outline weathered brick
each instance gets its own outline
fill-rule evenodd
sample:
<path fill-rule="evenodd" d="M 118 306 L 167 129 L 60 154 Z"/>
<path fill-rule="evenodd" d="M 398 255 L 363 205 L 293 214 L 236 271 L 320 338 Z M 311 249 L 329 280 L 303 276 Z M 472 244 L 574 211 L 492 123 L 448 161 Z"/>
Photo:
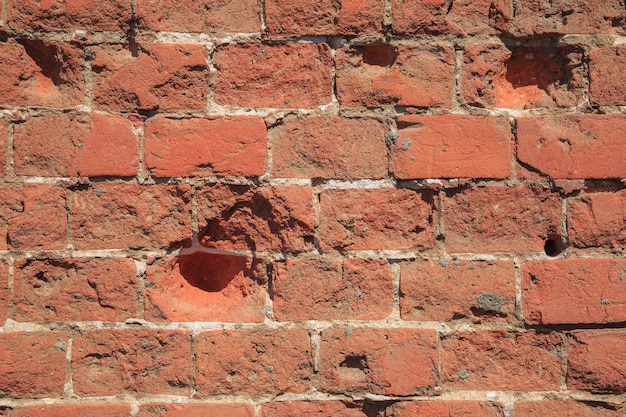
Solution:
<path fill-rule="evenodd" d="M 429 178 L 507 178 L 511 172 L 511 156 L 512 138 L 511 127 L 507 119 L 494 117 L 480 117 L 461 115 L 448 115 L 426 116 L 413 115 L 398 117 L 399 136 L 391 148 L 391 170 L 397 178 L 404 179 Z"/>
<path fill-rule="evenodd" d="M 14 318 L 18 321 L 64 321 L 77 320 L 122 321 L 135 316 L 137 303 L 136 286 L 136 271 L 134 263 L 131 259 L 122 258 L 100 259 L 65 259 L 32 260 L 26 259 L 15 263 L 15 282 L 14 286 L 16 310 Z"/>
<path fill-rule="evenodd" d="M 561 361 L 562 343 L 557 333 L 513 332 L 499 331 L 480 331 L 453 333 L 443 336 L 441 343 L 441 377 L 444 388 L 451 390 L 507 390 L 530 391 L 558 391 L 560 386 Z"/>
<path fill-rule="evenodd" d="M 626 393 L 626 333 L 622 330 L 573 331 L 569 336 L 568 359 L 567 388 L 574 390 L 583 390 L 602 393 Z"/>
<path fill-rule="evenodd" d="M 513 262 L 501 261 L 452 261 L 442 257 L 439 261 L 425 260 L 402 264 L 400 276 L 400 310 L 402 319 L 407 320 L 430 321 L 450 320 L 464 318 L 469 318 L 474 321 L 513 320 L 515 309 L 515 270 Z"/>
<path fill-rule="evenodd" d="M 312 204 L 312 191 L 310 187 L 288 186 L 262 187 L 216 184 L 200 188 L 197 193 L 198 206 L 199 240 L 203 246 L 227 250 L 277 251 L 295 252 L 313 248 L 313 236 L 315 224 L 315 216 Z"/>
<path fill-rule="evenodd" d="M 216 417 L 252 417 L 255 415 L 252 406 L 244 404 L 178 404 L 161 403 L 157 404 L 148 404 L 140 406 L 139 411 L 136 415 L 138 417 L 203 417 L 207 416 Z"/>
<path fill-rule="evenodd" d="M 388 408 L 385 415 L 389 417 L 407 417 L 418 416 L 441 417 L 454 417 L 458 416 L 469 417 L 500 417 L 504 416 L 503 405 L 499 403 L 476 401 L 404 401 L 395 403 Z"/>
<path fill-rule="evenodd" d="M 145 306 L 145 315 L 147 320 L 184 322 L 188 321 L 223 322 L 262 322 L 264 318 L 263 313 L 267 292 L 265 285 L 267 281 L 265 266 L 255 259 L 237 256 L 213 254 L 199 252 L 192 254 L 167 257 L 149 262 L 146 273 Z"/>
<path fill-rule="evenodd" d="M 329 0 L 292 0 L 288 1 L 270 0 L 265 3 L 267 34 L 272 35 L 309 35 L 313 36 L 328 35 L 364 35 L 382 33 L 384 7 L 384 2 L 380 0 L 341 0 L 337 1 Z"/>
<path fill-rule="evenodd" d="M 92 188 L 75 191 L 72 196 L 73 244 L 76 249 L 154 248 L 169 248 L 183 246 L 189 244 L 191 239 L 191 223 L 190 208 L 191 191 L 188 185 L 169 185 L 161 184 L 144 186 L 132 184 L 96 184 Z"/>
<path fill-rule="evenodd" d="M 261 5 L 259 0 L 243 0 L 235 2 L 227 2 L 216 0 L 206 0 L 181 2 L 174 0 L 168 0 L 156 2 L 152 0 L 137 0 L 137 16 L 139 28 L 160 31 L 225 34 L 230 33 L 258 33 L 261 29 Z"/>
<path fill-rule="evenodd" d="M 40 333 L 21 333 L 0 333 L 0 374 L 0 391 L 4 392 L 5 396 L 17 398 L 28 397 L 59 397 L 63 392 L 65 379 L 67 334 L 54 332 Z"/>
<path fill-rule="evenodd" d="M 360 47 L 348 47 L 338 50 L 336 54 L 337 71 L 336 88 L 339 102 L 344 105 L 373 107 L 389 105 L 412 106 L 451 106 L 454 87 L 454 51 L 447 47 L 421 47 L 380 45 L 371 45 Z"/>
<path fill-rule="evenodd" d="M 559 194 L 533 187 L 498 187 L 470 188 L 454 193 L 445 200 L 444 218 L 445 222 L 445 241 L 448 252 L 538 252 L 543 250 L 547 235 L 561 233 L 561 223 L 560 219 L 561 205 Z"/>
<path fill-rule="evenodd" d="M 509 0 L 479 0 L 475 1 L 463 0 L 451 2 L 444 0 L 392 0 L 392 28 L 394 33 L 404 35 L 444 35 L 463 34 L 467 35 L 482 34 L 499 34 L 505 32 L 509 29 L 509 22 L 511 18 Z"/>
<path fill-rule="evenodd" d="M 314 108 L 331 102 L 332 82 L 331 71 L 332 61 L 329 47 L 325 44 L 302 43 L 267 45 L 249 44 L 230 44 L 219 46 L 215 52 L 214 60 L 217 71 L 215 85 L 215 102 L 221 105 L 284 108 Z"/>
<path fill-rule="evenodd" d="M 137 176 L 139 147 L 138 140 L 133 130 L 133 122 L 124 116 L 93 113 L 87 114 L 66 113 L 64 114 L 47 114 L 37 117 L 33 117 L 14 127 L 14 167 L 16 175 L 40 176 Z"/>
<path fill-rule="evenodd" d="M 388 172 L 388 159 L 385 139 L 390 125 L 374 119 L 365 118 L 349 119 L 338 117 L 310 117 L 305 119 L 291 118 L 268 132 L 273 149 L 273 165 L 272 174 L 277 177 L 296 178 L 335 178 L 342 179 L 385 178 Z"/>
<path fill-rule="evenodd" d="M 597 105 L 613 106 L 622 105 L 626 105 L 626 79 L 623 75 L 626 68 L 626 47 L 622 46 L 616 47 L 609 47 L 594 49 L 589 52 L 590 102 Z M 624 16 L 626 19 L 626 12 Z"/>
<path fill-rule="evenodd" d="M 554 47 L 510 47 L 494 44 L 485 45 L 468 45 L 465 50 L 461 83 L 464 101 L 469 105 L 481 107 L 501 107 L 518 109 L 542 107 L 566 107 L 579 105 L 582 101 L 584 84 L 583 75 L 583 56 L 582 49 L 576 46 Z"/>
<path fill-rule="evenodd" d="M 208 70 L 206 62 L 207 52 L 202 45 L 182 44 L 142 44 L 141 51 L 135 57 L 131 51 L 120 45 L 103 45 L 94 47 L 93 54 L 94 87 L 93 98 L 95 105 L 98 109 L 119 110 L 201 110 L 206 109 L 206 94 L 208 79 Z"/>
<path fill-rule="evenodd" d="M 334 393 L 344 393 L 366 391 L 374 394 L 397 395 L 426 395 L 434 385 L 437 371 L 436 334 L 435 330 L 393 329 L 360 329 L 347 327 L 340 329 L 330 329 L 323 332 L 320 344 L 320 357 L 321 389 Z"/>
<path fill-rule="evenodd" d="M 608 403 L 598 402 L 557 401 L 553 400 L 547 400 L 543 401 L 533 401 L 515 402 L 513 410 L 515 417 L 530 417 L 540 415 L 547 417 L 560 417 L 565 415 L 575 417 L 621 417 L 623 409 L 622 405 Z"/>
<path fill-rule="evenodd" d="M 86 29 L 93 31 L 128 31 L 132 20 L 131 0 L 104 0 L 70 1 L 54 0 L 45 2 L 34 0 L 7 0 L 7 24 L 14 29 L 32 31 L 48 31 Z"/>
<path fill-rule="evenodd" d="M 8 287 L 9 281 L 9 266 L 3 260 L 0 264 L 0 326 L 4 326 L 8 315 L 9 301 L 10 296 Z"/>
<path fill-rule="evenodd" d="M 200 118 L 182 119 L 151 118 L 146 124 L 145 155 L 146 165 L 152 176 L 159 177 L 227 175 L 234 176 L 259 176 L 264 174 L 267 163 L 267 141 L 265 124 L 261 118 L 244 116 L 223 118 L 209 120 Z"/>
<path fill-rule="evenodd" d="M 44 40 L 22 39 L 18 40 L 10 39 L 6 40 L 0 39 L 0 60 L 3 64 L 3 75 L 0 79 L 0 105 L 41 106 L 59 108 L 75 106 L 83 100 L 85 93 L 85 89 L 83 69 L 84 63 L 83 51 L 75 46 L 64 43 Z"/>
<path fill-rule="evenodd" d="M 345 190 L 328 190 L 321 193 L 321 217 L 319 229 L 320 245 L 324 251 L 365 250 L 387 249 L 394 250 L 432 248 L 435 244 L 435 216 L 432 192 L 418 192 L 406 189 L 347 189 Z"/>
<path fill-rule="evenodd" d="M 196 381 L 199 396 L 246 393 L 273 394 L 280 393 L 305 393 L 310 387 L 310 379 L 313 373 L 313 363 L 311 347 L 308 333 L 303 329 L 287 330 L 278 330 L 268 331 L 249 331 L 245 330 L 204 332 L 197 336 L 196 347 Z"/>
<path fill-rule="evenodd" d="M 522 308 L 527 324 L 568 324 L 591 323 L 606 323 L 626 321 L 626 306 L 623 301 L 626 297 L 626 283 L 624 279 L 626 272 L 626 260 L 608 259 L 566 259 L 562 260 L 529 262 L 522 265 L 523 283 Z"/>
<path fill-rule="evenodd" d="M 275 317 L 280 321 L 334 319 L 368 320 L 383 319 L 391 313 L 393 302 L 391 268 L 387 260 L 347 259 L 343 260 L 318 258 L 306 260 L 290 260 L 274 263 L 273 296 Z"/>
<path fill-rule="evenodd" d="M 67 244 L 67 216 L 65 204 L 65 190 L 59 186 L 44 184 L 35 184 L 15 185 L 3 184 L 0 188 L 0 195 L 4 203 L 0 216 L 5 239 L 0 239 L 0 249 L 43 250 L 64 249 Z"/>
<path fill-rule="evenodd" d="M 39 417 L 43 416 L 50 417 L 90 417 L 94 416 L 109 417 L 128 417 L 130 414 L 130 406 L 125 404 L 96 404 L 92 405 L 74 404 L 69 405 L 35 405 L 19 407 L 13 410 L 10 417 Z"/>
<path fill-rule="evenodd" d="M 7 150 L 7 145 L 9 129 L 9 124 L 6 118 L 0 118 L 0 178 L 3 178 L 6 174 Z"/>
<path fill-rule="evenodd" d="M 597 114 L 587 115 L 566 115 L 517 118 L 517 150 L 518 160 L 529 167 L 553 178 L 558 179 L 626 178 L 626 164 L 621 163 L 626 152 L 626 141 L 614 133 L 626 130 L 626 116 L 614 114 L 605 115 Z"/>
<path fill-rule="evenodd" d="M 625 34 L 624 26 L 626 15 L 623 3 L 619 0 L 599 0 L 591 2 L 583 0 L 554 0 L 548 3 L 538 0 L 533 0 L 516 3 L 515 16 L 515 25 L 511 32 L 518 36 L 531 36 L 557 34 L 589 34 L 612 33 Z"/>
<path fill-rule="evenodd" d="M 72 354 L 73 384 L 75 393 L 81 396 L 90 396 L 113 395 L 127 393 L 142 393 L 176 395 L 190 395 L 192 387 L 192 361 L 191 336 L 189 332 L 181 331 L 115 330 L 98 330 L 78 333 L 73 341 Z"/>
<path fill-rule="evenodd" d="M 626 247 L 626 189 L 616 192 L 601 192 L 584 194 L 567 200 L 568 224 L 568 235 L 569 241 L 573 246 L 581 248 L 590 247 L 621 248 Z"/>
<path fill-rule="evenodd" d="M 368 415 L 360 404 L 348 401 L 283 401 L 267 403 L 263 406 L 262 417 L 290 417 L 295 415 L 305 417 L 322 417 L 326 416 L 347 417 L 364 417 Z"/>

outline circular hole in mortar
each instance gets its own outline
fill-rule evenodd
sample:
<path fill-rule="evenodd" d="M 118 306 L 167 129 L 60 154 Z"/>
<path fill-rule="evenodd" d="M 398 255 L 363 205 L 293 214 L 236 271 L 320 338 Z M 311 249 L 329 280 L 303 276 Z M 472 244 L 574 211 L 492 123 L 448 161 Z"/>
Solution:
<path fill-rule="evenodd" d="M 565 245 L 561 235 L 557 234 L 550 234 L 547 238 L 544 245 L 544 250 L 547 256 L 554 257 L 558 256 L 564 251 Z"/>

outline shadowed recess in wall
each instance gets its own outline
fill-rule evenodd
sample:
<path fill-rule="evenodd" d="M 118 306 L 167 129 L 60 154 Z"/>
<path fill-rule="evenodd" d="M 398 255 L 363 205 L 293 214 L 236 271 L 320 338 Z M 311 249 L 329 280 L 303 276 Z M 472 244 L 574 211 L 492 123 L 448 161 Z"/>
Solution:
<path fill-rule="evenodd" d="M 192 254 L 182 255 L 177 258 L 180 273 L 185 280 L 191 285 L 204 291 L 211 292 L 217 292 L 221 291 L 227 287 L 233 279 L 243 272 L 243 276 L 250 276 L 260 262 L 258 259 L 254 258 L 250 266 L 247 258 L 242 256 L 226 254 L 218 254 L 197 252 Z"/>

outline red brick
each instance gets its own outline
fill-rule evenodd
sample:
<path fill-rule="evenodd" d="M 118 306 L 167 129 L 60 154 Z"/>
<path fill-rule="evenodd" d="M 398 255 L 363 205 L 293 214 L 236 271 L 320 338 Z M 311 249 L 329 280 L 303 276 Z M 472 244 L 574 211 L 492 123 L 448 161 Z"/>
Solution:
<path fill-rule="evenodd" d="M 330 329 L 323 332 L 320 347 L 320 357 L 321 389 L 334 393 L 343 393 L 366 391 L 374 394 L 395 395 L 418 395 L 427 394 L 434 385 L 437 371 L 436 334 L 435 330 L 393 329 L 353 329 L 348 327 L 343 329 Z"/>
<path fill-rule="evenodd" d="M 626 14 L 623 4 L 620 0 L 600 0 L 591 2 L 583 0 L 554 0 L 548 3 L 538 0 L 517 2 L 515 13 L 515 25 L 512 33 L 518 36 L 531 36 L 555 34 L 589 34 L 610 33 L 625 34 L 624 21 Z"/>
<path fill-rule="evenodd" d="M 446 47 L 421 47 L 378 45 L 362 47 L 346 47 L 336 52 L 337 79 L 336 84 L 338 99 L 341 105 L 374 107 L 388 105 L 413 106 L 451 106 L 454 87 L 454 51 Z"/>
<path fill-rule="evenodd" d="M 321 195 L 321 217 L 319 229 L 320 245 L 324 251 L 340 250 L 382 250 L 427 249 L 435 246 L 435 216 L 432 193 L 428 192 L 418 192 L 406 189 L 348 189 L 344 190 L 326 190 Z"/>
<path fill-rule="evenodd" d="M 125 404 L 84 405 L 80 404 L 73 404 L 69 405 L 35 405 L 20 407 L 16 408 L 10 415 L 12 417 L 40 417 L 44 416 L 49 417 L 90 417 L 94 416 L 109 417 L 128 417 L 130 414 L 130 406 Z"/>
<path fill-rule="evenodd" d="M 347 119 L 339 117 L 310 117 L 305 119 L 295 118 L 289 119 L 282 124 L 270 130 L 269 136 L 273 149 L 273 175 L 278 177 L 305 178 L 337 178 L 341 179 L 384 178 L 388 173 L 388 160 L 385 138 L 389 128 L 389 124 L 373 119 Z"/>
<path fill-rule="evenodd" d="M 444 0 L 392 0 L 392 26 L 394 33 L 404 35 L 442 35 L 463 34 L 467 35 L 482 34 L 498 34 L 508 30 L 511 16 L 510 11 L 510 0 L 479 0 L 475 1 L 465 0 L 451 2 Z"/>
<path fill-rule="evenodd" d="M 622 178 L 626 177 L 626 164 L 622 163 L 626 154 L 626 144 L 616 132 L 626 130 L 626 116 L 614 114 L 610 115 L 592 114 L 588 115 L 567 115 L 517 118 L 517 143 L 518 160 L 541 173 L 557 179 Z"/>
<path fill-rule="evenodd" d="M 211 254 L 199 252 L 193 254 L 168 257 L 150 262 L 147 268 L 145 299 L 145 318 L 152 321 L 167 321 L 184 322 L 193 321 L 216 322 L 263 322 L 263 310 L 267 296 L 265 267 L 255 259 L 236 256 Z"/>
<path fill-rule="evenodd" d="M 515 402 L 513 410 L 515 417 L 531 417 L 539 415 L 546 417 L 560 417 L 565 415 L 573 417 L 622 417 L 622 406 L 615 404 L 594 402 L 558 401 L 550 400 L 544 401 L 522 402 Z"/>
<path fill-rule="evenodd" d="M 125 117 L 118 115 L 64 113 L 66 114 L 46 114 L 28 119 L 25 123 L 14 125 L 14 167 L 16 175 L 37 176 L 137 176 L 139 150 L 138 139 L 133 131 L 133 123 Z"/>
<path fill-rule="evenodd" d="M 131 259 L 122 258 L 108 259 L 65 259 L 59 260 L 19 260 L 15 266 L 15 302 L 16 306 L 15 321 L 64 321 L 77 320 L 122 321 L 135 316 L 137 306 L 136 271 L 134 263 Z"/>
<path fill-rule="evenodd" d="M 444 336 L 441 342 L 441 378 L 445 389 L 453 390 L 505 390 L 528 391 L 558 391 L 560 387 L 561 359 L 562 346 L 560 337 L 555 333 L 541 333 L 530 332 L 518 333 L 497 330 L 499 331 L 479 331 L 455 333 Z"/>
<path fill-rule="evenodd" d="M 278 251 L 294 252 L 307 250 L 313 248 L 313 236 L 315 224 L 315 216 L 312 204 L 312 191 L 310 187 L 288 186 L 262 187 L 217 184 L 204 187 L 197 192 L 198 207 L 199 239 L 203 246 L 227 250 Z"/>
<path fill-rule="evenodd" d="M 83 100 L 85 93 L 85 89 L 83 69 L 84 63 L 83 52 L 77 47 L 54 41 L 24 39 L 17 41 L 13 39 L 0 40 L 0 59 L 3 63 L 3 75 L 0 79 L 0 105 L 41 106 L 60 108 L 75 106 Z"/>
<path fill-rule="evenodd" d="M 118 330 L 100 330 L 78 333 L 74 340 L 72 349 L 73 391 L 80 396 L 93 396 L 114 395 L 128 393 L 143 393 L 173 395 L 190 395 L 192 387 L 192 361 L 191 336 L 189 332 L 178 331 Z"/>
<path fill-rule="evenodd" d="M 6 173 L 7 151 L 7 145 L 9 129 L 9 124 L 6 118 L 0 118 L 0 178 L 4 177 Z"/>
<path fill-rule="evenodd" d="M 567 384 L 568 389 L 577 390 L 583 390 L 602 393 L 626 393 L 626 333 L 620 329 L 591 331 L 578 331 L 571 333 L 569 338 Z"/>
<path fill-rule="evenodd" d="M 534 187 L 498 187 L 470 188 L 455 193 L 446 199 L 444 212 L 445 226 L 445 243 L 449 252 L 539 252 L 543 250 L 546 238 L 551 234 L 561 233 L 561 222 L 560 218 L 561 206 L 559 195 L 550 191 Z"/>
<path fill-rule="evenodd" d="M 0 326 L 4 326 L 5 323 L 8 316 L 9 302 L 10 297 L 8 285 L 9 277 L 9 265 L 3 262 L 0 262 Z"/>
<path fill-rule="evenodd" d="M 265 122 L 261 119 L 254 117 L 230 117 L 210 120 L 197 118 L 176 120 L 163 118 L 152 118 L 146 124 L 145 154 L 146 165 L 152 176 L 159 177 L 229 175 L 234 176 L 258 176 L 264 174 L 267 163 L 267 143 Z"/>
<path fill-rule="evenodd" d="M 609 47 L 594 49 L 589 52 L 590 102 L 597 105 L 615 106 L 618 105 L 626 105 L 626 79 L 623 75 L 626 68 L 626 47 L 620 46 L 618 47 Z"/>
<path fill-rule="evenodd" d="M 174 0 L 168 0 L 156 2 L 149 0 L 137 0 L 137 7 L 138 28 L 159 31 L 205 33 L 258 33 L 261 29 L 261 3 L 257 0 L 246 0 L 234 2 L 226 2 L 215 0 L 208 0 L 181 2 Z"/>
<path fill-rule="evenodd" d="M 96 107 L 100 109 L 125 110 L 206 110 L 206 94 L 208 79 L 207 52 L 202 45 L 180 44 L 162 44 L 146 45 L 142 44 L 140 53 L 135 57 L 130 51 L 119 45 L 104 45 L 94 47 L 93 54 L 94 87 L 93 96 Z"/>
<path fill-rule="evenodd" d="M 469 105 L 481 107 L 499 107 L 519 109 L 542 107 L 564 107 L 575 106 L 581 104 L 584 85 L 582 64 L 583 56 L 581 48 L 576 46 L 558 47 L 516 47 L 512 48 L 502 45 L 468 45 L 465 50 L 461 83 L 464 100 Z"/>
<path fill-rule="evenodd" d="M 95 184 L 92 188 L 75 191 L 72 196 L 73 244 L 76 249 L 154 248 L 171 248 L 189 244 L 191 237 L 191 227 L 190 208 L 191 191 L 188 185 L 169 185 L 161 184 L 144 186 L 132 184 Z"/>
<path fill-rule="evenodd" d="M 418 416 L 441 417 L 500 417 L 504 416 L 502 404 L 490 402 L 472 401 L 404 401 L 395 403 L 388 408 L 385 415 L 388 417 L 407 417 Z"/>
<path fill-rule="evenodd" d="M 345 417 L 364 417 L 368 415 L 365 411 L 361 409 L 360 404 L 347 401 L 283 401 L 267 403 L 263 406 L 262 417 L 290 417 L 294 416 L 307 417 L 324 417 L 328 416 Z"/>
<path fill-rule="evenodd" d="M 626 246 L 626 189 L 614 193 L 606 192 L 591 193 L 568 199 L 567 211 L 568 215 L 568 235 L 569 241 L 573 246 L 581 248 L 588 247 L 622 248 Z"/>
<path fill-rule="evenodd" d="M 399 137 L 391 149 L 391 170 L 397 178 L 404 179 L 427 178 L 507 178 L 511 171 L 511 152 L 512 138 L 511 127 L 507 119 L 494 117 L 489 118 L 461 115 L 418 116 L 413 115 L 398 117 Z"/>
<path fill-rule="evenodd" d="M 326 0 L 322 1 L 308 0 L 292 0 L 288 1 L 270 0 L 265 3 L 267 34 L 272 35 L 308 35 L 312 36 L 329 35 L 364 35 L 382 33 L 384 2 L 380 0 L 342 0 L 338 1 Z"/>
<path fill-rule="evenodd" d="M 14 29 L 30 31 L 45 31 L 66 30 L 87 29 L 91 31 L 128 31 L 132 20 L 131 0 L 88 0 L 70 1 L 55 0 L 43 2 L 35 0 L 7 0 L 7 24 Z"/>
<path fill-rule="evenodd" d="M 250 405 L 240 404 L 172 404 L 163 403 L 161 404 L 154 404 L 140 405 L 139 412 L 135 415 L 138 417 L 203 417 L 207 416 L 216 417 L 254 417 L 254 410 Z"/>
<path fill-rule="evenodd" d="M 48 332 L 46 333 L 0 333 L 0 374 L 0 391 L 4 392 L 5 396 L 17 398 L 26 397 L 59 397 L 63 393 L 65 380 L 67 334 L 61 333 Z"/>
<path fill-rule="evenodd" d="M 626 306 L 623 301 L 626 297 L 626 284 L 623 280 L 626 273 L 626 260 L 596 259 L 566 259 L 562 260 L 539 261 L 522 264 L 523 279 L 522 308 L 527 324 L 569 324 L 592 323 L 609 323 L 626 321 Z"/>
<path fill-rule="evenodd" d="M 290 260 L 274 263 L 273 296 L 275 317 L 280 321 L 303 320 L 333 320 L 337 319 L 362 320 L 385 319 L 391 312 L 393 302 L 391 268 L 386 260 L 347 259 L 343 260 L 319 258 L 307 260 Z"/>
<path fill-rule="evenodd" d="M 269 45 L 257 44 L 231 44 L 219 46 L 215 52 L 214 60 L 217 71 L 215 85 L 215 102 L 222 105 L 279 108 L 314 108 L 331 102 L 332 81 L 331 72 L 332 61 L 330 50 L 327 44 L 298 43 Z"/>
<path fill-rule="evenodd" d="M 199 334 L 196 343 L 196 381 L 199 396 L 246 393 L 251 394 L 303 393 L 308 390 L 313 372 L 313 363 L 309 335 L 303 329 L 279 330 L 266 331 L 212 331 Z"/>
<path fill-rule="evenodd" d="M 442 257 L 439 261 L 425 260 L 402 264 L 400 276 L 400 311 L 403 320 L 436 321 L 469 318 L 476 322 L 496 320 L 513 320 L 515 311 L 515 269 L 512 262 L 502 261 L 451 261 Z"/>
<path fill-rule="evenodd" d="M 6 242 L 11 249 L 32 250 L 43 250 L 64 249 L 67 244 L 67 216 L 65 204 L 65 190 L 58 186 L 45 184 L 5 185 L 0 188 L 0 194 L 5 202 L 2 215 L 6 229 L 6 239 L 1 239 L 0 242 Z"/>

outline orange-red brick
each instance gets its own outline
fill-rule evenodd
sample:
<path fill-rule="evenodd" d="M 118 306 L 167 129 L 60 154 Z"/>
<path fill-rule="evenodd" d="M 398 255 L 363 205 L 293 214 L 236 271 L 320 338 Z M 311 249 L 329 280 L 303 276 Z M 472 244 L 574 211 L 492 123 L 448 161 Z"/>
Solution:
<path fill-rule="evenodd" d="M 474 321 L 513 320 L 515 311 L 515 269 L 512 262 L 502 261 L 470 261 L 442 258 L 438 260 L 423 260 L 402 264 L 400 275 L 400 310 L 403 320 L 433 321 L 469 318 Z"/>
<path fill-rule="evenodd" d="M 320 344 L 320 359 L 321 389 L 334 393 L 346 393 L 364 391 L 375 394 L 394 395 L 425 395 L 434 387 L 437 370 L 436 335 L 435 330 L 393 329 L 360 329 L 347 327 L 330 329 L 323 332 Z"/>
<path fill-rule="evenodd" d="M 4 326 L 8 315 L 9 301 L 9 266 L 4 262 L 0 262 L 0 326 Z"/>
<path fill-rule="evenodd" d="M 351 119 L 336 117 L 329 118 L 321 117 L 310 117 L 305 119 L 293 118 L 270 130 L 269 135 L 273 148 L 273 167 L 272 174 L 277 177 L 294 178 L 335 178 L 344 179 L 385 178 L 388 173 L 388 159 L 385 139 L 389 129 L 389 124 L 374 119 L 364 118 Z"/>
<path fill-rule="evenodd" d="M 337 78 L 336 82 L 338 99 L 341 105 L 373 107 L 389 105 L 412 106 L 451 106 L 454 87 L 454 51 L 446 47 L 423 47 L 379 45 L 371 45 L 363 47 L 346 47 L 336 52 Z"/>
<path fill-rule="evenodd" d="M 74 392 L 81 396 L 99 396 L 129 393 L 142 393 L 176 395 L 190 395 L 192 387 L 192 363 L 191 336 L 189 332 L 181 331 L 115 330 L 83 331 L 75 336 L 72 347 L 72 363 Z"/>
<path fill-rule="evenodd" d="M 0 178 L 4 177 L 6 173 L 6 164 L 7 158 L 6 154 L 7 152 L 7 143 L 9 130 L 9 124 L 6 118 L 0 118 Z"/>
<path fill-rule="evenodd" d="M 592 247 L 619 248 L 626 247 L 626 189 L 616 192 L 601 192 L 584 194 L 567 200 L 568 224 L 568 238 L 572 245 L 579 248 Z"/>
<path fill-rule="evenodd" d="M 365 250 L 381 250 L 426 249 L 435 246 L 435 216 L 432 192 L 418 192 L 407 189 L 347 189 L 345 190 L 328 190 L 321 193 L 321 217 L 319 229 L 320 243 L 321 248 L 326 251 Z"/>
<path fill-rule="evenodd" d="M 403 401 L 391 405 L 386 411 L 386 416 L 393 417 L 407 417 L 418 416 L 441 417 L 457 416 L 470 417 L 501 417 L 504 415 L 503 410 L 503 405 L 499 403 L 478 401 Z"/>
<path fill-rule="evenodd" d="M 262 417 L 290 417 L 296 415 L 307 417 L 321 417 L 326 416 L 349 417 L 365 417 L 367 415 L 360 404 L 356 404 L 352 402 L 344 401 L 283 401 L 267 403 L 263 406 Z"/>
<path fill-rule="evenodd" d="M 146 166 L 152 175 L 157 177 L 229 175 L 234 176 L 259 176 L 264 173 L 267 163 L 267 142 L 265 125 L 262 119 L 254 117 L 227 117 L 229 118 L 207 119 L 196 118 L 182 119 L 152 118 L 146 123 L 145 156 Z"/>
<path fill-rule="evenodd" d="M 626 105 L 626 81 L 623 75 L 626 68 L 626 47 L 622 46 L 593 49 L 589 53 L 590 61 L 589 65 L 590 89 L 590 100 L 593 104 L 607 106 Z"/>
<path fill-rule="evenodd" d="M 626 131 L 626 116 L 615 114 L 591 114 L 587 115 L 563 115 L 517 118 L 517 152 L 518 160 L 534 170 L 556 179 L 626 178 L 626 166 L 623 162 L 626 154 L 626 142 L 614 132 Z"/>
<path fill-rule="evenodd" d="M 385 260 L 347 259 L 327 259 L 317 258 L 305 260 L 290 260 L 274 263 L 273 296 L 274 313 L 278 321 L 340 319 L 367 320 L 383 319 L 391 313 L 393 300 L 392 295 L 392 286 L 391 265 Z"/>
<path fill-rule="evenodd" d="M 138 417 L 204 417 L 208 416 L 215 417 L 252 417 L 255 415 L 252 406 L 244 404 L 181 404 L 160 403 L 156 404 L 148 404 L 140 406 L 139 411 L 136 415 Z"/>
<path fill-rule="evenodd" d="M 12 417 L 39 417 L 43 416 L 50 417 L 90 417 L 94 416 L 109 417 L 127 417 L 130 413 L 130 406 L 126 404 L 70 404 L 65 405 L 34 405 L 19 407 L 13 410 L 10 415 Z"/>
<path fill-rule="evenodd" d="M 452 333 L 443 337 L 441 341 L 441 379 L 446 390 L 508 390 L 531 391 L 558 391 L 560 386 L 561 360 L 563 349 L 559 335 L 555 333 L 537 333 L 533 331 L 521 333 L 502 331 L 480 331 Z"/>
<path fill-rule="evenodd" d="M 626 333 L 622 330 L 591 330 L 571 332 L 569 339 L 568 356 L 567 388 L 573 390 L 583 390 L 602 393 L 615 393 L 620 394 L 626 392 Z"/>
<path fill-rule="evenodd" d="M 587 402 L 567 401 L 546 400 L 542 401 L 533 401 L 515 402 L 513 410 L 514 416 L 519 417 L 530 417 L 540 415 L 547 417 L 560 417 L 564 415 L 575 417 L 621 417 L 623 409 L 622 405 L 600 402 Z"/>
<path fill-rule="evenodd" d="M 16 262 L 15 269 L 14 289 L 16 309 L 15 321 L 86 321 L 90 320 L 109 321 L 123 321 L 136 315 L 137 300 L 136 271 L 134 263 L 131 259 L 121 258 L 100 259 L 96 258 L 76 259 L 67 258 L 57 260 L 53 259 L 41 260 L 21 260 Z"/>
<path fill-rule="evenodd" d="M 20 332 L 18 333 L 0 333 L 0 352 L 0 391 L 4 392 L 6 396 L 17 398 L 28 397 L 32 398 L 51 397 L 60 397 L 63 393 L 65 380 L 66 360 L 66 349 L 68 338 L 66 333 L 47 332 L 43 333 L 34 332 L 28 333 Z"/>
<path fill-rule="evenodd" d="M 419 116 L 412 115 L 398 117 L 399 136 L 391 149 L 391 170 L 398 179 L 437 178 L 507 178 L 511 171 L 511 156 L 512 138 L 511 127 L 507 119 L 494 117 L 489 118 L 461 115 Z"/>
<path fill-rule="evenodd" d="M 13 142 L 14 148 L 15 171 L 16 175 L 38 176 L 137 176 L 139 153 L 139 142 L 134 132 L 133 122 L 127 118 L 119 115 L 111 115 L 95 113 L 87 114 L 46 114 L 28 119 L 25 123 L 15 125 Z"/>
<path fill-rule="evenodd" d="M 291 44 L 263 45 L 259 44 L 228 44 L 217 48 L 214 58 L 217 71 L 215 83 L 215 102 L 220 105 L 280 108 L 314 108 L 331 102 L 332 83 L 331 78 L 331 69 L 332 63 L 330 49 L 326 44 L 297 43 Z"/>
<path fill-rule="evenodd" d="M 522 310 L 527 323 L 534 324 L 565 324 L 626 322 L 626 284 L 624 280 L 626 272 L 626 260 L 610 259 L 565 259 L 561 260 L 528 262 L 522 265 L 523 284 L 522 303 Z"/>
<path fill-rule="evenodd" d="M 293 330 L 251 331 L 244 330 L 203 332 L 196 337 L 196 381 L 199 396 L 207 396 L 223 394 L 254 394 L 303 393 L 310 389 L 310 380 L 313 374 L 313 364 L 312 351 L 308 333 L 302 329 Z"/>

